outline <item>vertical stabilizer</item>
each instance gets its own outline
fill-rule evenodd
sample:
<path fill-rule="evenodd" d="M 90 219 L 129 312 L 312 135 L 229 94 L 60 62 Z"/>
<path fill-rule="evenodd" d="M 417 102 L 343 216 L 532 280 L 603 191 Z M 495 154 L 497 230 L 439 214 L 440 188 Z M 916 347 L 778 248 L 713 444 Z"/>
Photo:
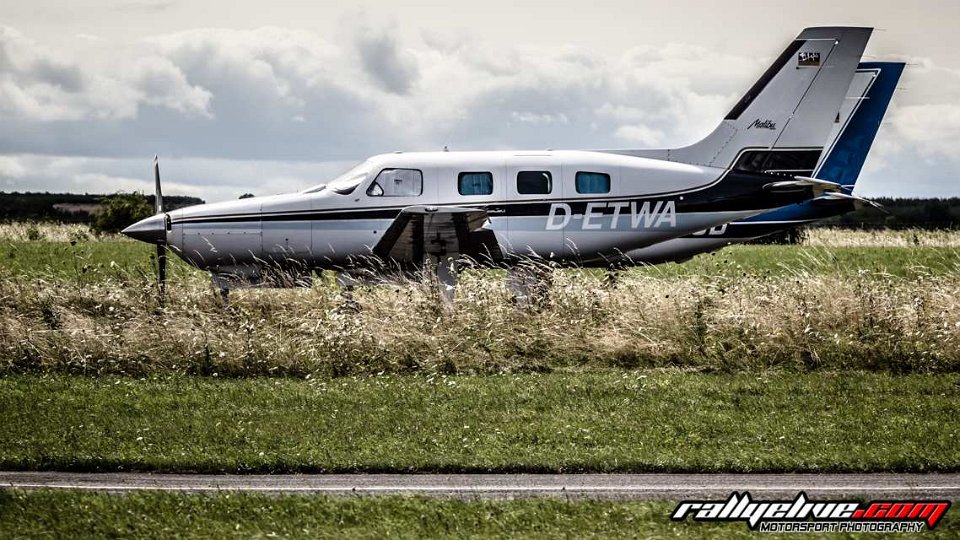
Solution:
<path fill-rule="evenodd" d="M 830 134 L 872 30 L 868 28 L 846 27 L 818 27 L 805 29 L 780 55 L 730 111 L 718 127 L 704 139 L 690 146 L 666 150 L 628 150 L 621 153 L 726 169 L 733 168 L 754 172 L 769 171 L 812 171 L 819 160 L 824 145 Z"/>

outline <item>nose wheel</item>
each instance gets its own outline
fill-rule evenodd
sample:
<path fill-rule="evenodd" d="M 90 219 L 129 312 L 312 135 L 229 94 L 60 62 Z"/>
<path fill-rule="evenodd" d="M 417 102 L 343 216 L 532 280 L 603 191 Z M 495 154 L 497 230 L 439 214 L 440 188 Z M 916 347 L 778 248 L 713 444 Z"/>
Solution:
<path fill-rule="evenodd" d="M 229 306 L 229 297 L 230 287 L 227 279 L 215 272 L 211 272 L 211 281 L 214 288 L 218 293 L 223 309 L 227 310 Z"/>
<path fill-rule="evenodd" d="M 431 256 L 431 265 L 440 290 L 439 291 L 440 296 L 444 302 L 448 307 L 453 307 L 458 281 L 457 275 L 458 271 L 457 256 L 446 255 L 444 256 Z"/>
<path fill-rule="evenodd" d="M 336 282 L 341 291 L 340 296 L 343 301 L 342 308 L 350 311 L 357 312 L 361 311 L 361 307 L 354 297 L 354 291 L 356 286 L 360 281 L 346 272 L 336 272 Z"/>

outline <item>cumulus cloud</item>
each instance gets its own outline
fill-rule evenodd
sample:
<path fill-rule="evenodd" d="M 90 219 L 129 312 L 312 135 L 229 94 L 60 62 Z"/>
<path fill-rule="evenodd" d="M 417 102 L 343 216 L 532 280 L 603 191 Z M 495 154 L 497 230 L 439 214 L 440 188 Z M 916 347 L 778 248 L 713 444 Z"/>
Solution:
<path fill-rule="evenodd" d="M 654 147 L 662 143 L 663 135 L 661 131 L 655 130 L 642 125 L 625 125 L 618 128 L 615 134 L 617 137 L 629 143 L 635 143 L 641 147 Z"/>
<path fill-rule="evenodd" d="M 27 169 L 16 156 L 0 156 L 0 178 L 11 182 L 15 179 L 19 179 L 25 177 L 27 174 Z"/>
<path fill-rule="evenodd" d="M 403 39 L 390 24 L 375 24 L 361 18 L 361 23 L 345 24 L 341 36 L 328 37 L 312 32 L 271 27 L 248 30 L 198 29 L 155 36 L 120 47 L 105 40 L 79 40 L 90 48 L 80 55 L 45 49 L 13 29 L 0 27 L 0 111 L 6 127 L 0 131 L 0 154 L 28 157 L 44 174 L 6 174 L 17 169 L 0 161 L 0 175 L 8 185 L 54 177 L 56 156 L 41 163 L 39 155 L 85 157 L 59 172 L 83 186 L 127 185 L 141 173 L 129 168 L 157 152 L 196 169 L 183 175 L 183 186 L 220 182 L 239 190 L 260 193 L 256 183 L 267 176 L 292 189 L 310 182 L 305 168 L 284 171 L 277 163 L 313 162 L 314 170 L 335 173 L 336 164 L 394 150 L 533 148 L 681 147 L 707 134 L 771 60 L 682 45 L 632 48 L 612 57 L 579 47 L 542 48 L 521 44 L 497 45 L 467 34 L 425 33 L 420 40 Z M 898 94 L 881 134 L 866 173 L 875 186 L 888 186 L 894 163 L 919 157 L 959 170 L 960 112 L 960 73 L 916 59 L 905 80 L 908 91 Z M 224 175 L 208 163 L 227 164 L 234 177 Z"/>
<path fill-rule="evenodd" d="M 960 71 L 936 66 L 929 59 L 909 59 L 900 87 L 894 98 L 894 104 L 888 116 L 890 127 L 895 135 L 887 148 L 891 151 L 899 152 L 906 151 L 929 159 L 946 158 L 960 159 L 960 103 L 956 100 L 960 93 Z"/>
<path fill-rule="evenodd" d="M 209 104 L 213 94 L 201 87 L 190 85 L 182 71 L 167 58 L 159 57 L 139 59 L 134 65 L 131 74 L 131 80 L 139 91 L 138 97 L 145 103 L 157 106 L 165 107 L 189 116 L 195 114 L 210 118 Z"/>
<path fill-rule="evenodd" d="M 866 196 L 959 196 L 956 179 L 960 171 L 960 104 L 956 100 L 960 93 L 960 70 L 945 68 L 923 58 L 900 58 L 908 63 L 890 108 L 866 163 L 857 190 Z"/>
<path fill-rule="evenodd" d="M 195 196 L 210 202 L 233 199 L 244 193 L 253 193 L 260 196 L 297 191 L 328 181 L 355 164 L 351 162 L 323 162 L 263 161 L 162 157 L 160 163 L 165 194 Z M 102 158 L 18 154 L 0 156 L 0 189 L 7 191 L 42 191 L 85 193 L 113 193 L 119 191 L 153 193 L 152 157 L 134 158 Z"/>
<path fill-rule="evenodd" d="M 954 104 L 923 104 L 905 106 L 898 108 L 893 116 L 892 122 L 898 133 L 902 135 L 904 144 L 911 144 L 919 154 L 925 157 L 942 156 L 956 156 L 960 134 L 960 105 Z"/>
<path fill-rule="evenodd" d="M 109 69 L 100 69 L 49 51 L 12 28 L 0 25 L 0 110 L 12 118 L 28 122 L 82 121 L 86 120 L 105 121 L 135 118 L 140 106 L 146 104 L 166 107 L 187 115 L 195 114 L 208 115 L 209 92 L 189 84 L 177 66 L 162 58 L 139 58 L 130 65 L 111 65 Z"/>
<path fill-rule="evenodd" d="M 415 56 L 400 47 L 394 34 L 395 29 L 389 28 L 377 30 L 366 28 L 357 33 L 356 46 L 364 66 L 373 79 L 388 91 L 397 94 L 407 94 L 416 81 L 419 72 Z"/>
<path fill-rule="evenodd" d="M 0 148 L 8 152 L 69 154 L 140 155 L 157 151 L 181 155 L 257 159 L 341 159 L 397 149 L 543 147 L 601 147 L 654 142 L 683 144 L 708 132 L 736 94 L 727 87 L 744 86 L 758 65 L 755 60 L 720 56 L 706 49 L 672 46 L 665 49 L 636 48 L 612 59 L 581 48 L 496 47 L 468 36 L 430 36 L 416 47 L 402 42 L 392 25 L 377 25 L 364 20 L 344 32 L 354 38 L 329 40 L 310 32 L 270 27 L 251 30 L 199 29 L 151 37 L 118 53 L 98 41 L 99 63 L 67 62 L 41 50 L 21 34 L 5 28 L 2 52 L 17 59 L 14 68 L 3 68 L 0 107 L 17 112 L 18 136 L 0 133 Z"/>

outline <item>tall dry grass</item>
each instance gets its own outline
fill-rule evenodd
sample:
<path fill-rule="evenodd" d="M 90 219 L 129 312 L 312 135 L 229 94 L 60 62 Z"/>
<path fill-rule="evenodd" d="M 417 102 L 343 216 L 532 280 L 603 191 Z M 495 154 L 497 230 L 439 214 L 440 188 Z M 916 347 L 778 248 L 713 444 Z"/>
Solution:
<path fill-rule="evenodd" d="M 827 227 L 815 227 L 806 229 L 805 245 L 834 248 L 839 247 L 960 247 L 960 231 L 952 230 L 933 230 L 915 229 L 893 230 L 858 230 Z"/>
<path fill-rule="evenodd" d="M 106 241 L 119 239 L 121 235 L 110 233 L 95 233 L 88 224 L 80 223 L 44 222 L 36 221 L 14 221 L 12 222 L 0 222 L 0 240 L 9 241 L 36 241 L 41 240 L 59 242 L 73 242 Z"/>
<path fill-rule="evenodd" d="M 914 229 L 892 230 L 862 230 L 827 227 L 812 227 L 806 229 L 804 244 L 817 247 L 906 247 L 914 246 L 927 247 L 960 247 L 960 231 L 952 230 L 934 230 Z M 85 224 L 19 221 L 15 222 L 0 223 L 0 240 L 25 241 L 39 240 L 60 241 L 77 241 L 116 240 L 120 235 L 111 234 L 97 235 Z"/>
<path fill-rule="evenodd" d="M 24 278 L 0 282 L 0 373 L 35 371 L 144 374 L 155 372 L 184 372 L 223 376 L 298 376 L 331 377 L 360 373 L 487 373 L 606 367 L 638 368 L 671 366 L 707 371 L 856 369 L 901 372 L 944 372 L 960 370 L 960 273 L 908 279 L 862 272 L 851 276 L 797 272 L 784 276 L 709 276 L 653 277 L 627 271 L 612 283 L 598 273 L 555 270 L 549 297 L 537 308 L 514 307 L 499 271 L 465 272 L 453 312 L 446 307 L 429 286 L 411 284 L 359 288 L 354 294 L 355 304 L 345 301 L 329 277 L 309 289 L 235 291 L 230 308 L 225 311 L 211 287 L 200 278 L 171 282 L 166 307 L 158 308 L 154 284 L 137 277 L 87 284 Z"/>

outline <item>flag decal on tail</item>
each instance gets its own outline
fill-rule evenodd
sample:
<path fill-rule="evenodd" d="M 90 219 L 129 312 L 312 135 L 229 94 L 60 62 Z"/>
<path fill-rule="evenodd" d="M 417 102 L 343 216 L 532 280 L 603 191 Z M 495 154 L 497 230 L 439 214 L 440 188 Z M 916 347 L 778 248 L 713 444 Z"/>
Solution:
<path fill-rule="evenodd" d="M 820 52 L 800 52 L 798 59 L 798 66 L 803 67 L 816 67 L 820 65 Z"/>
<path fill-rule="evenodd" d="M 790 58 L 804 45 L 805 41 L 797 39 L 793 41 L 755 83 L 725 117 L 726 120 L 737 120 L 741 114 L 766 87 L 771 81 L 781 70 L 786 65 L 790 62 Z"/>

